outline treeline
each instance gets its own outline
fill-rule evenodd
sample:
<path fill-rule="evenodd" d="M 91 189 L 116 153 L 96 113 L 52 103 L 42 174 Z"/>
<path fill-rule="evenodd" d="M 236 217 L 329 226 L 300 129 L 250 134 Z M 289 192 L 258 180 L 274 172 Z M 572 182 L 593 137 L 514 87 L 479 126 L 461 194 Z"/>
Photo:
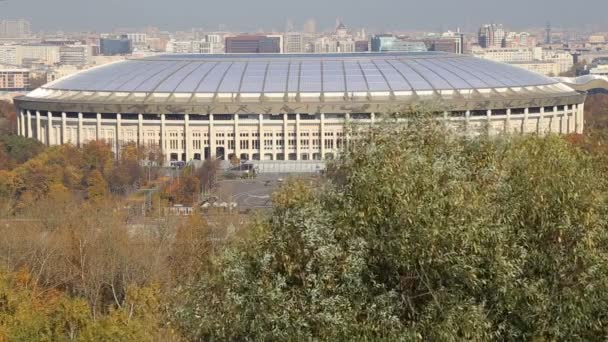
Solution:
<path fill-rule="evenodd" d="M 86 143 L 80 148 L 70 145 L 55 146 L 47 148 L 32 139 L 11 135 L 0 137 L 0 199 L 9 204 L 9 210 L 18 210 L 35 205 L 37 201 L 47 198 L 58 200 L 73 196 L 82 200 L 100 200 L 111 194 L 122 195 L 145 184 L 150 179 L 155 179 L 157 175 L 157 168 L 145 168 L 140 161 L 146 159 L 162 158 L 161 154 L 147 149 L 140 149 L 134 144 L 129 144 L 123 147 L 117 159 L 114 154 L 110 145 L 102 141 L 94 141 Z"/>
<path fill-rule="evenodd" d="M 157 151 L 140 149 L 131 144 L 124 147 L 117 158 L 109 145 L 103 142 L 90 142 L 79 148 L 68 145 L 47 148 L 33 140 L 15 136 L 0 136 L 0 234 L 0 341 L 61 341 L 66 340 L 89 341 L 182 341 L 181 333 L 169 322 L 176 288 L 200 275 L 210 256 L 221 248 L 220 232 L 211 229 L 200 215 L 186 218 L 168 216 L 161 210 L 151 210 L 148 217 L 141 217 L 133 223 L 129 218 L 129 192 L 152 180 L 151 187 L 160 187 L 164 182 L 156 181 L 162 156 Z M 216 163 L 206 163 L 202 169 L 187 172 L 184 177 L 194 177 L 197 182 L 197 190 L 210 188 L 215 178 Z M 154 209 L 166 204 L 161 195 L 161 187 L 153 198 Z M 181 194 L 186 191 L 178 184 Z M 151 162 L 142 164 L 143 159 Z"/>

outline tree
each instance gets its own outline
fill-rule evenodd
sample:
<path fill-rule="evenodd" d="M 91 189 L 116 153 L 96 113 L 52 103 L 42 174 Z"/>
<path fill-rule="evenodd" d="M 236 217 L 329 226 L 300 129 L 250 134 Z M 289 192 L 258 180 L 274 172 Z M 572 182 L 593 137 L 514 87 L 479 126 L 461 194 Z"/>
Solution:
<path fill-rule="evenodd" d="M 33 158 L 44 151 L 44 145 L 34 139 L 32 139 L 14 135 L 0 135 L 0 169 L 8 170 Z"/>
<path fill-rule="evenodd" d="M 423 119 L 404 125 L 386 121 L 351 143 L 340 159 L 328 168 L 329 183 L 315 188 L 290 183 L 277 195 L 272 215 L 255 223 L 249 236 L 231 246 L 213 266 L 182 291 L 175 318 L 190 339 L 313 340 L 600 340 L 608 336 L 608 231 L 607 178 L 600 159 L 556 136 L 538 137 L 528 136 L 467 138 L 450 133 L 437 122 Z"/>
<path fill-rule="evenodd" d="M 108 190 L 107 188 L 108 186 L 100 171 L 94 169 L 89 175 L 87 181 L 87 198 L 91 200 L 102 200 L 107 196 Z"/>
<path fill-rule="evenodd" d="M 16 132 L 17 122 L 17 116 L 16 112 L 15 107 L 12 103 L 2 100 L 0 100 L 0 133 L 5 135 Z"/>
<path fill-rule="evenodd" d="M 220 164 L 218 160 L 209 160 L 204 160 L 202 167 L 196 170 L 196 175 L 200 182 L 202 186 L 202 192 L 209 192 L 215 187 L 217 180 Z"/>

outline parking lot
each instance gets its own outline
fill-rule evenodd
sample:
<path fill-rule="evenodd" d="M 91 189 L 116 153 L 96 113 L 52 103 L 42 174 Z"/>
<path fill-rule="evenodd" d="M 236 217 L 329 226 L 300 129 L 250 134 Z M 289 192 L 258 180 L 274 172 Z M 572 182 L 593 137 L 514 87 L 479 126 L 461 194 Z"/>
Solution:
<path fill-rule="evenodd" d="M 285 175 L 277 174 L 262 174 L 253 179 L 245 179 L 223 180 L 219 181 L 217 189 L 215 193 L 219 201 L 230 203 L 236 203 L 239 211 L 270 208 L 272 205 L 272 194 L 279 189 L 282 184 L 286 181 Z"/>

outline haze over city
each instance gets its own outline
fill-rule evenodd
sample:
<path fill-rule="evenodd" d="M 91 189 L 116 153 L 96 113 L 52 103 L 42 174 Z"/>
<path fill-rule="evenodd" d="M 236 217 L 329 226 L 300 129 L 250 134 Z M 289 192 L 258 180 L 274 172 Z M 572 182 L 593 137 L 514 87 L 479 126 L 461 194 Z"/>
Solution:
<path fill-rule="evenodd" d="M 329 1 L 317 0 L 303 1 L 261 0 L 257 1 L 241 0 L 206 2 L 195 0 L 108 0 L 104 1 L 94 0 L 8 0 L 0 3 L 1 16 L 8 19 L 25 18 L 32 20 L 34 30 L 75 30 L 92 31 L 107 30 L 117 27 L 157 26 L 163 29 L 187 29 L 191 27 L 202 27 L 216 30 L 220 24 L 231 30 L 279 30 L 284 28 L 286 18 L 301 24 L 310 17 L 317 20 L 320 29 L 332 28 L 336 17 L 340 17 L 352 26 L 362 26 L 379 29 L 416 29 L 435 30 L 441 27 L 460 27 L 467 30 L 488 22 L 507 22 L 514 28 L 538 27 L 549 21 L 557 27 L 573 27 L 588 28 L 606 26 L 608 2 L 603 0 L 587 0 L 577 4 L 567 0 L 537 1 L 515 0 L 508 1 L 486 0 L 441 1 L 395 0 L 358 1 L 335 0 Z"/>

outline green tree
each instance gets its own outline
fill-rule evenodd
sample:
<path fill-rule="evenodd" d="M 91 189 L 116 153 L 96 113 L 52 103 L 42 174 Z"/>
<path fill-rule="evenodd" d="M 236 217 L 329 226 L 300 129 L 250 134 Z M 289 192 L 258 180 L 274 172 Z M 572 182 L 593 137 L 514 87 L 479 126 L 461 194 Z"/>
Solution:
<path fill-rule="evenodd" d="M 468 138 L 452 134 L 433 120 L 419 119 L 407 125 L 385 122 L 350 144 L 350 148 L 328 169 L 329 182 L 314 189 L 290 182 L 275 199 L 275 207 L 270 216 L 255 223 L 249 236 L 231 246 L 213 266 L 185 289 L 177 305 L 176 320 L 191 339 L 312 340 L 505 340 L 604 340 L 608 335 L 608 236 L 607 178 L 599 159 L 557 136 L 540 137 L 528 136 Z"/>

